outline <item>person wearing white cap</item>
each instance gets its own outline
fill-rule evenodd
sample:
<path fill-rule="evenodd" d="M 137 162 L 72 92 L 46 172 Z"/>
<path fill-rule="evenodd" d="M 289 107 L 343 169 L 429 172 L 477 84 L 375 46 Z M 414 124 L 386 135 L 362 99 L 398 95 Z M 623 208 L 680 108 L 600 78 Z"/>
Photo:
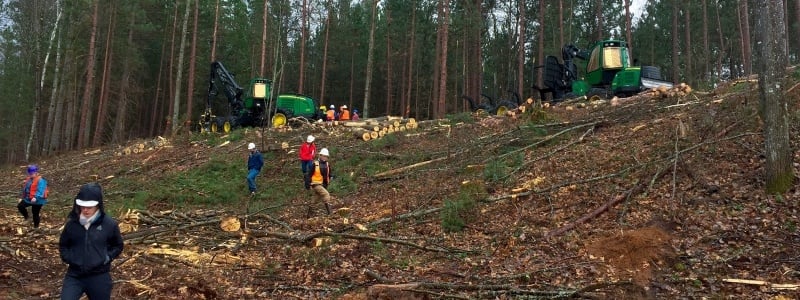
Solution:
<path fill-rule="evenodd" d="M 264 163 L 263 158 L 261 154 L 256 148 L 255 143 L 248 143 L 248 149 L 250 152 L 248 159 L 248 166 L 247 164 L 248 171 L 247 180 L 248 186 L 251 196 L 255 195 L 256 191 L 256 183 L 255 179 L 260 172 L 262 168 Z"/>
<path fill-rule="evenodd" d="M 347 105 L 343 105 L 340 110 L 339 116 L 340 114 L 339 120 L 344 121 L 349 121 L 350 119 L 350 112 L 348 109 Z"/>
<path fill-rule="evenodd" d="M 327 148 L 322 148 L 319 153 L 319 158 L 313 162 L 313 166 L 311 170 L 305 174 L 305 188 L 308 190 L 313 189 L 316 201 L 324 203 L 327 214 L 331 213 L 330 203 L 331 198 L 327 188 L 330 180 L 333 176 L 331 165 L 328 161 L 329 151 Z M 309 212 L 313 211 L 313 208 L 309 207 Z"/>
<path fill-rule="evenodd" d="M 112 260 L 116 259 L 122 252 L 124 243 L 117 221 L 104 213 L 103 194 L 101 186 L 96 183 L 90 183 L 82 186 L 75 198 L 73 208 L 64 227 L 59 240 L 59 250 L 62 261 L 69 265 L 62 284 L 61 299 L 80 299 L 84 292 L 89 299 L 110 299 L 113 283 L 110 273 Z"/>
<path fill-rule="evenodd" d="M 330 105 L 330 106 L 326 113 L 326 118 L 328 126 L 332 126 L 334 119 L 335 121 L 336 115 L 335 107 L 334 105 Z"/>
<path fill-rule="evenodd" d="M 301 146 L 299 152 L 299 156 L 301 163 L 301 169 L 303 174 L 305 174 L 309 171 L 313 164 L 313 160 L 316 154 L 316 150 L 315 137 L 311 135 L 308 135 L 305 142 Z"/>

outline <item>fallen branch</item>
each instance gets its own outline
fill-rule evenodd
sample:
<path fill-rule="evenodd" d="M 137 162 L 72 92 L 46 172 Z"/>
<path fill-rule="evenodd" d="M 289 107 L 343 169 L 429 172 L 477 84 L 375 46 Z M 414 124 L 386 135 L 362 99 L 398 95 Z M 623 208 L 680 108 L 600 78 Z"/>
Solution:
<path fill-rule="evenodd" d="M 722 282 L 735 283 L 753 285 L 765 286 L 772 289 L 781 290 L 795 290 L 800 289 L 800 284 L 777 284 L 759 280 L 733 279 L 727 278 L 722 280 L 724 281 Z"/>
<path fill-rule="evenodd" d="M 642 185 L 638 184 L 638 179 L 634 187 L 626 192 L 624 195 L 619 195 L 593 211 L 590 213 L 585 215 L 572 223 L 557 229 L 551 231 L 546 234 L 545 237 L 548 238 L 558 235 L 570 230 L 583 223 L 598 216 L 610 208 L 623 201 L 624 200 L 629 199 L 634 192 L 640 189 L 642 189 Z"/>
<path fill-rule="evenodd" d="M 430 164 L 436 162 L 446 160 L 454 157 L 460 154 L 467 152 L 468 151 L 458 151 L 460 152 L 451 153 L 450 155 L 429 160 L 402 167 L 383 172 L 373 175 L 373 178 L 379 179 L 383 178 L 400 173 L 412 169 Z"/>
<path fill-rule="evenodd" d="M 561 135 L 574 130 L 581 128 L 591 126 L 593 127 L 601 122 L 597 121 L 596 122 L 588 123 L 568 128 L 561 131 L 557 133 L 550 135 L 546 137 L 540 141 L 518 149 L 513 150 L 498 156 L 484 160 L 484 163 L 492 159 L 499 159 L 512 154 L 522 151 L 524 151 L 530 148 L 535 147 L 541 144 L 549 141 Z"/>

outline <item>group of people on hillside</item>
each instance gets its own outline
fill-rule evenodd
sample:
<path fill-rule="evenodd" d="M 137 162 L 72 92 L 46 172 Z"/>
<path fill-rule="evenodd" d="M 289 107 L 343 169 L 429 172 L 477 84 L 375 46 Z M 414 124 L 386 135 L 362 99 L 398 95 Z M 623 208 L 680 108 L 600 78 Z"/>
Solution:
<path fill-rule="evenodd" d="M 315 196 L 315 201 L 323 204 L 327 214 L 331 214 L 331 209 L 330 202 L 331 198 L 330 194 L 327 190 L 328 185 L 333 176 L 331 165 L 329 161 L 330 151 L 326 148 L 322 148 L 318 153 L 314 135 L 308 135 L 305 140 L 301 145 L 299 151 L 299 156 L 303 178 L 304 186 L 306 190 L 312 190 Z M 255 179 L 262 169 L 264 162 L 262 155 L 256 148 L 255 143 L 248 143 L 248 149 L 250 152 L 248 159 L 248 170 L 247 181 L 250 194 L 254 196 L 256 192 L 256 183 Z"/>
<path fill-rule="evenodd" d="M 334 121 L 358 121 L 360 117 L 358 109 L 353 109 L 352 112 L 348 109 L 347 105 L 342 105 L 337 111 L 335 105 L 331 105 L 326 109 L 324 105 L 320 107 L 325 117 L 325 121 L 327 121 L 329 125 Z"/>
<path fill-rule="evenodd" d="M 69 212 L 59 238 L 59 251 L 62 262 L 68 265 L 63 281 L 60 299 L 79 300 L 84 293 L 89 299 L 111 299 L 113 282 L 110 275 L 111 261 L 120 256 L 124 246 L 123 239 L 117 221 L 106 215 L 103 203 L 103 189 L 98 183 L 88 183 L 80 187 L 79 191 L 73 200 L 72 208 Z M 28 165 L 27 170 L 27 176 L 23 182 L 19 202 L 17 207 L 25 223 L 27 223 L 29 216 L 27 207 L 30 207 L 34 230 L 38 230 L 41 223 L 41 210 L 48 201 L 49 189 L 47 180 L 40 174 L 39 165 Z"/>
<path fill-rule="evenodd" d="M 111 261 L 119 257 L 124 247 L 124 242 L 117 221 L 105 213 L 102 187 L 97 183 L 87 183 L 82 186 L 72 201 L 72 208 L 68 214 L 59 239 L 59 250 L 61 259 L 68 266 L 63 280 L 61 299 L 79 300 L 84 294 L 90 299 L 110 299 L 113 283 L 110 275 Z M 333 176 L 329 150 L 323 147 L 318 153 L 314 136 L 308 135 L 299 152 L 304 185 L 305 189 L 313 191 L 316 202 L 323 204 L 327 214 L 331 213 L 331 197 L 327 189 L 329 183 Z M 34 230 L 38 230 L 41 222 L 41 210 L 48 201 L 49 191 L 48 182 L 40 173 L 39 165 L 28 165 L 27 176 L 23 182 L 18 205 L 18 210 L 26 224 L 32 216 Z M 254 143 L 248 143 L 249 156 L 247 162 L 248 173 L 246 179 L 251 196 L 256 196 L 256 178 L 263 167 L 265 161 Z M 27 212 L 31 206 L 31 215 Z"/>

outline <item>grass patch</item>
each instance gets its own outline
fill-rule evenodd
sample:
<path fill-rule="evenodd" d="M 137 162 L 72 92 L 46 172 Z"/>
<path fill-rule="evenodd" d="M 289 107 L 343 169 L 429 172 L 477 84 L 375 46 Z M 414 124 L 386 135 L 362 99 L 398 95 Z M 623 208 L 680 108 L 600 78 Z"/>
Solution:
<path fill-rule="evenodd" d="M 459 193 L 455 199 L 445 200 L 444 206 L 440 215 L 442 228 L 447 232 L 457 232 L 462 231 L 465 226 L 474 218 L 476 207 L 478 202 L 487 196 L 484 186 L 479 182 L 471 182 L 461 186 Z"/>
<path fill-rule="evenodd" d="M 475 118 L 473 118 L 472 114 L 468 112 L 461 112 L 463 113 L 453 114 L 449 114 L 445 116 L 445 120 L 446 119 L 452 124 L 463 123 L 470 124 L 475 122 Z"/>

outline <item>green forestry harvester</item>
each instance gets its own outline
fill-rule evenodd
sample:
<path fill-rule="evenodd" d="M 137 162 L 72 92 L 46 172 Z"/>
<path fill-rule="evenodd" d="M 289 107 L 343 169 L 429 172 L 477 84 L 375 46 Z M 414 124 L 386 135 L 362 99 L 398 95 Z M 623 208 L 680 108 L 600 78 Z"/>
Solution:
<path fill-rule="evenodd" d="M 582 50 L 571 44 L 562 47 L 562 63 L 554 56 L 547 56 L 543 65 L 535 68 L 543 68 L 543 87 L 534 86 L 534 90 L 538 90 L 542 100 L 547 93 L 551 93 L 553 101 L 582 96 L 609 98 L 613 96 L 627 97 L 638 93 L 644 90 L 661 86 L 672 87 L 672 83 L 662 79 L 660 69 L 654 66 L 633 66 L 626 42 L 617 40 L 607 40 L 594 43 L 588 50 Z M 574 62 L 575 57 L 586 61 L 584 76 L 579 79 L 577 66 Z"/>
<path fill-rule="evenodd" d="M 257 127 L 267 125 L 267 120 L 271 120 L 271 126 L 276 127 L 286 125 L 289 119 L 295 117 L 303 117 L 312 121 L 322 117 L 314 99 L 305 96 L 286 94 L 277 96 L 273 106 L 269 106 L 271 97 L 271 80 L 263 78 L 255 78 L 251 80 L 248 89 L 244 89 L 237 84 L 232 74 L 225 68 L 221 62 L 215 61 L 211 65 L 208 94 L 206 108 L 199 120 L 200 132 L 230 132 L 233 128 L 251 126 Z M 228 115 L 220 118 L 212 113 L 212 104 L 221 90 L 228 100 Z"/>

